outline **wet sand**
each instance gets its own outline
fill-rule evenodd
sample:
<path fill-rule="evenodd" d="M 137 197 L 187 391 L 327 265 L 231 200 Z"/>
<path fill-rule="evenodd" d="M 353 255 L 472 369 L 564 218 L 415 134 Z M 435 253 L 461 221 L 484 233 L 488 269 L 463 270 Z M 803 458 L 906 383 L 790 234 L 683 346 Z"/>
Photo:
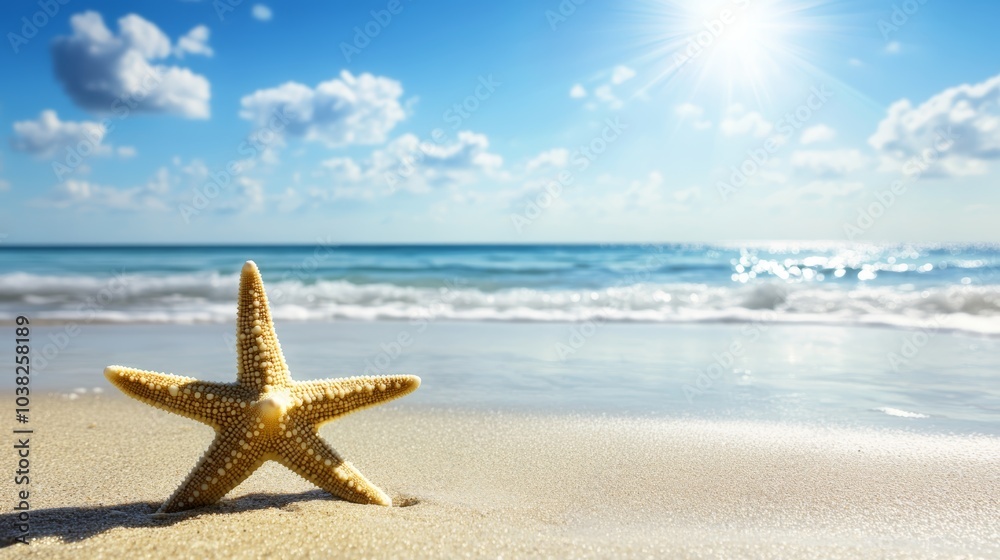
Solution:
<path fill-rule="evenodd" d="M 37 396 L 32 406 L 31 473 L 31 545 L 14 545 L 13 479 L 4 476 L 0 558 L 161 557 L 638 557 L 781 557 L 819 558 L 1000 557 L 1000 439 L 987 436 L 922 435 L 891 430 L 808 427 L 781 423 L 463 411 L 397 404 L 364 411 L 324 427 L 321 433 L 343 456 L 392 496 L 398 507 L 363 506 L 336 500 L 275 463 L 268 463 L 215 506 L 161 519 L 151 515 L 179 484 L 212 439 L 212 429 L 111 393 L 69 399 L 59 395 Z M 16 459 L 9 447 L 2 464 L 13 473 Z"/>

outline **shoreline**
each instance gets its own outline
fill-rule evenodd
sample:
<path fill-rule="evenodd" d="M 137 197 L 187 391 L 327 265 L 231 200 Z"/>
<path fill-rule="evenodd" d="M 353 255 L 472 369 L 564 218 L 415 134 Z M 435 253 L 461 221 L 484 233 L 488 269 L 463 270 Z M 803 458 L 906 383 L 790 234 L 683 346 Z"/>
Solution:
<path fill-rule="evenodd" d="M 331 498 L 275 463 L 265 465 L 217 505 L 174 518 L 156 519 L 149 514 L 170 494 L 211 440 L 211 429 L 120 396 L 86 395 L 71 401 L 49 396 L 36 396 L 33 474 L 37 472 L 32 504 L 35 544 L 0 548 L 0 558 L 194 554 L 207 556 L 340 555 L 351 557 L 436 556 L 624 556 L 673 555 L 819 557 L 958 555 L 995 556 L 1000 546 L 989 538 L 1000 529 L 1000 480 L 994 474 L 1000 455 L 1000 439 L 994 437 L 925 435 L 886 431 L 668 419 L 613 418 L 433 410 L 399 404 L 366 410 L 325 426 L 320 434 L 403 507 L 359 506 Z M 12 535 L 5 511 L 1 540 L 7 544 Z M 270 538 L 275 534 L 288 535 L 293 541 Z"/>
<path fill-rule="evenodd" d="M 759 430 L 770 431 L 780 430 L 797 433 L 817 433 L 840 432 L 847 434 L 863 434 L 874 437 L 917 437 L 938 438 L 942 440 L 1000 442 L 1000 431 L 988 432 L 967 431 L 963 432 L 924 429 L 914 418 L 899 417 L 914 422 L 909 425 L 871 425 L 854 423 L 731 417 L 718 416 L 710 417 L 661 411 L 641 413 L 618 410 L 555 408 L 547 409 L 534 406 L 515 407 L 496 405 L 487 406 L 479 404 L 446 404 L 422 402 L 394 402 L 379 406 L 387 410 L 400 410 L 417 415 L 431 415 L 485 417 L 512 417 L 535 423 L 578 421 L 654 423 L 682 423 L 702 426 L 706 429 L 746 431 L 747 436 Z M 118 404 L 122 401 L 131 404 L 135 400 L 117 391 L 110 383 L 107 387 L 77 387 L 70 390 L 45 390 L 32 393 L 32 402 L 43 401 L 47 404 L 59 402 L 69 405 L 81 400 L 95 399 Z M 0 390 L 0 399 L 14 400 L 14 391 Z"/>
<path fill-rule="evenodd" d="M 425 386 L 406 399 L 413 404 L 480 409 L 571 412 L 623 415 L 765 420 L 793 423 L 902 427 L 937 432 L 1000 434 L 1000 388 L 990 381 L 1000 366 L 1000 340 L 942 332 L 926 337 L 919 348 L 910 348 L 919 332 L 820 326 L 702 324 L 692 325 L 605 324 L 590 330 L 572 324 L 432 323 L 422 327 L 405 322 L 358 322 L 312 323 L 284 322 L 276 326 L 295 380 L 396 373 L 420 375 Z M 78 388 L 111 390 L 102 373 L 105 367 L 114 364 L 226 383 L 235 380 L 234 340 L 231 325 L 92 325 L 82 325 L 70 336 L 63 327 L 35 326 L 32 331 L 32 391 L 66 393 Z"/>
<path fill-rule="evenodd" d="M 1000 340 L 1000 328 L 993 332 L 941 325 L 940 321 L 927 321 L 927 325 L 916 325 L 879 321 L 838 322 L 815 320 L 811 318 L 789 319 L 759 318 L 743 319 L 730 318 L 664 321 L 633 319 L 596 320 L 592 318 L 574 321 L 560 320 L 490 319 L 463 319 L 445 318 L 424 320 L 428 324 L 453 325 L 473 325 L 486 324 L 509 325 L 549 325 L 573 327 L 588 323 L 602 325 L 627 325 L 681 327 L 716 326 L 735 326 L 765 324 L 777 327 L 819 327 L 884 330 L 906 332 L 930 332 L 960 335 L 975 338 Z M 30 318 L 32 325 L 47 327 L 86 326 L 159 326 L 170 327 L 227 325 L 231 327 L 235 326 L 235 315 L 232 320 L 220 321 L 162 321 L 140 320 L 116 321 L 103 319 L 85 320 L 45 319 Z M 419 320 L 411 318 L 389 318 L 367 319 L 353 318 L 317 319 L 278 318 L 276 324 L 315 325 L 359 324 L 377 324 L 400 325 L 413 324 Z M 0 327 L 17 325 L 14 319 L 0 319 Z M 770 309 L 760 314 L 774 313 Z"/>

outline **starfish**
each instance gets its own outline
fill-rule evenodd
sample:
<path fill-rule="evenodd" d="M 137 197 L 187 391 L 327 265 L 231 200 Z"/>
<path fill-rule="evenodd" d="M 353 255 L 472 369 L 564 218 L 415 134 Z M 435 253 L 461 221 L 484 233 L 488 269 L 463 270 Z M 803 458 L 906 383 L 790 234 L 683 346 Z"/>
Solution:
<path fill-rule="evenodd" d="M 109 366 L 103 371 L 108 380 L 126 394 L 147 404 L 202 422 L 214 428 L 216 434 L 213 442 L 181 485 L 156 513 L 171 513 L 215 503 L 268 460 L 276 461 L 327 492 L 350 502 L 391 506 L 391 498 L 340 457 L 318 434 L 319 426 L 338 417 L 406 395 L 419 387 L 420 377 L 407 375 L 369 376 L 299 382 L 292 380 L 274 329 L 267 297 L 258 268 L 252 260 L 242 267 L 236 325 L 237 382 L 224 384 L 118 366 Z"/>

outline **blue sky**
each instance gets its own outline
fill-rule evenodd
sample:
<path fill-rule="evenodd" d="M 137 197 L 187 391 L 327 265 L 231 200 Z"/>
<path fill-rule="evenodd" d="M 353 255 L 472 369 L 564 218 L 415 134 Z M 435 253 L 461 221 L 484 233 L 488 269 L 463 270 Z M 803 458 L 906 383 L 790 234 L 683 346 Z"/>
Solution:
<path fill-rule="evenodd" d="M 6 243 L 280 243 L 335 239 L 341 242 L 591 242 L 810 239 L 873 241 L 996 241 L 1000 144 L 1000 39 L 991 26 L 1000 18 L 1000 5 L 991 2 L 770 0 L 492 3 L 395 1 L 254 3 L 198 2 L 54 2 L 45 15 L 43 2 L 5 2 L 2 7 L 5 37 L 0 122 L 0 229 Z"/>

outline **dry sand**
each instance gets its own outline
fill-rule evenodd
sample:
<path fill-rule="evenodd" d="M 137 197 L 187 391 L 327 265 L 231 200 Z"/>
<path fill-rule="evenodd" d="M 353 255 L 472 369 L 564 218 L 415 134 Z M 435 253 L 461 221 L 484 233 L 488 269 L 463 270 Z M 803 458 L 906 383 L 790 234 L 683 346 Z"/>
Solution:
<path fill-rule="evenodd" d="M 333 499 L 273 462 L 266 465 L 215 506 L 160 520 L 150 515 L 185 477 L 213 436 L 209 428 L 115 395 L 87 396 L 72 400 L 57 396 L 38 397 L 33 404 L 31 546 L 13 545 L 12 478 L 5 475 L 0 558 L 281 557 L 796 557 L 819 558 L 1000 557 L 1000 438 L 913 435 L 897 432 L 810 428 L 773 424 L 534 415 L 431 410 L 398 405 L 364 411 L 322 428 L 324 437 L 402 507 L 361 506 Z M 12 473 L 15 459 L 8 445 L 4 464 Z"/>

